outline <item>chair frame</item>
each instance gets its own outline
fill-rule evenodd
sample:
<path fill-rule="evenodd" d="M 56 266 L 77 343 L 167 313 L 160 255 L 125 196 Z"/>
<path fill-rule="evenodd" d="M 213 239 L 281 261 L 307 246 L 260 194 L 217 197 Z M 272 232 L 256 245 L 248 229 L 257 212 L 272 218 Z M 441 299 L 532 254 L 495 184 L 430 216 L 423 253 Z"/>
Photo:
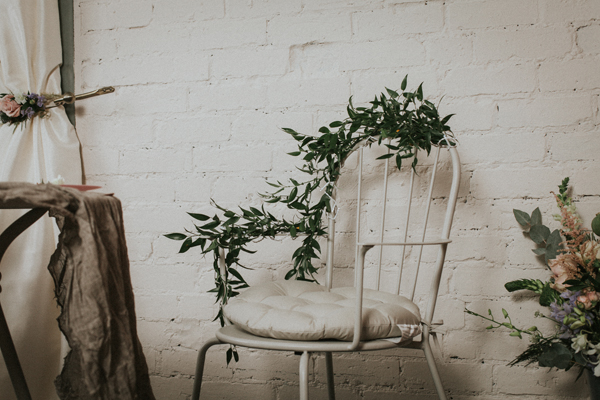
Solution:
<path fill-rule="evenodd" d="M 363 150 L 365 143 L 357 145 L 359 153 L 359 175 L 356 232 L 356 251 L 354 284 L 356 291 L 354 334 L 352 342 L 339 341 L 335 340 L 307 341 L 284 340 L 255 336 L 229 324 L 218 330 L 214 338 L 205 343 L 199 351 L 196 367 L 192 400 L 199 400 L 207 350 L 215 345 L 224 344 L 264 350 L 291 351 L 301 354 L 299 364 L 300 400 L 308 400 L 309 358 L 311 353 L 321 352 L 325 353 L 327 382 L 329 400 L 335 399 L 332 353 L 382 350 L 394 348 L 408 348 L 419 349 L 424 352 L 439 400 L 447 400 L 431 347 L 432 325 L 437 325 L 442 323 L 433 323 L 433 319 L 445 258 L 454 213 L 457 201 L 460 181 L 460 163 L 458 153 L 455 146 L 434 146 L 433 151 L 435 155 L 427 200 L 427 207 L 424 219 L 421 241 L 407 241 L 407 236 L 415 174 L 414 167 L 411 171 L 409 201 L 407 209 L 406 224 L 403 242 L 383 242 L 383 236 L 385 217 L 388 179 L 389 159 L 385 159 L 385 168 L 381 230 L 380 241 L 360 241 L 360 213 L 362 189 Z M 404 250 L 408 247 L 420 247 L 414 284 L 409 298 L 413 300 L 421 260 L 421 256 L 424 246 L 438 246 L 439 250 L 429 291 L 427 305 L 422 322 L 423 327 L 420 341 L 412 340 L 398 344 L 385 339 L 361 341 L 362 321 L 362 309 L 365 257 L 367 252 L 375 247 L 380 248 L 377 276 L 377 290 L 379 287 L 381 264 L 381 251 L 384 246 L 402 246 L 403 250 L 397 287 L 399 294 L 404 260 Z M 440 152 L 443 147 L 450 152 L 452 168 L 452 181 L 447 201 L 444 223 L 439 240 L 425 241 L 428 218 Z M 329 215 L 327 240 L 326 285 L 328 290 L 332 288 L 335 233 L 335 215 Z M 220 267 L 224 274 L 224 254 L 220 255 Z"/>

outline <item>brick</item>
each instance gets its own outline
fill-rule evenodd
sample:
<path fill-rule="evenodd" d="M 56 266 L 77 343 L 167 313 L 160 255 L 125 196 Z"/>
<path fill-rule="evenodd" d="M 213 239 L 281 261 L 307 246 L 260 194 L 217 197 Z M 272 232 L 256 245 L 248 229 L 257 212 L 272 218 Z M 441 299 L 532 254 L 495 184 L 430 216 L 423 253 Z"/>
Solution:
<path fill-rule="evenodd" d="M 449 247 L 448 252 L 447 259 L 452 261 L 471 260 L 486 260 L 490 262 L 504 262 L 504 253 L 502 249 L 504 242 L 502 238 L 494 237 L 464 237 L 454 236 L 452 246 Z"/>
<path fill-rule="evenodd" d="M 299 0 L 294 0 L 278 1 L 276 7 L 273 7 L 274 4 L 268 0 L 259 0 L 248 2 L 245 0 L 226 0 L 226 13 L 228 17 L 239 18 L 269 17 L 280 14 L 292 14 L 299 13 L 302 9 L 303 3 Z"/>
<path fill-rule="evenodd" d="M 143 290 L 157 292 L 186 293 L 195 292 L 195 283 L 197 276 L 197 271 L 195 267 L 176 265 L 162 266 L 132 265 L 131 272 L 132 278 L 132 282 L 136 290 Z"/>
<path fill-rule="evenodd" d="M 201 110 L 204 112 L 212 111 L 221 112 L 224 110 L 254 109 L 264 109 L 267 103 L 266 95 L 269 82 L 262 80 L 254 80 L 250 82 L 243 80 L 233 80 L 224 82 L 217 85 L 210 83 L 200 83 L 189 88 L 189 106 L 191 111 L 196 111 Z"/>
<path fill-rule="evenodd" d="M 483 364 L 447 363 L 437 362 L 437 366 L 443 383 L 446 390 L 458 390 L 472 392 L 487 392 L 491 391 L 492 383 L 492 365 L 487 364 Z M 418 362 L 408 361 L 403 363 L 402 368 L 402 378 L 406 381 L 406 385 L 409 389 L 434 390 L 433 382 L 426 361 L 420 361 Z"/>
<path fill-rule="evenodd" d="M 442 81 L 442 87 L 445 93 L 455 96 L 468 96 L 486 94 L 527 93 L 533 91 L 536 85 L 536 77 L 535 68 L 530 65 L 516 65 L 518 66 L 488 67 L 473 67 L 459 68 L 449 71 L 446 77 Z"/>
<path fill-rule="evenodd" d="M 95 64 L 87 63 L 82 70 L 84 76 L 83 80 L 85 85 L 94 86 L 95 82 L 102 80 L 104 76 L 111 76 L 111 82 L 115 85 L 127 85 L 157 83 L 169 83 L 175 81 L 181 82 L 190 81 L 203 81 L 209 78 L 209 54 L 200 53 L 190 54 L 185 57 L 178 56 L 170 57 L 160 53 L 134 57 L 125 57 L 108 60 Z"/>
<path fill-rule="evenodd" d="M 147 234 L 151 233 L 158 234 L 170 233 L 186 225 L 189 220 L 189 216 L 182 211 L 176 206 L 166 212 L 163 205 L 152 204 L 143 206 L 141 205 L 129 207 L 126 205 L 123 210 L 126 233 L 143 232 Z M 179 246 L 176 246 L 178 251 Z"/>
<path fill-rule="evenodd" d="M 528 0 L 519 0 L 493 1 L 485 0 L 481 1 L 460 2 L 448 4 L 446 10 L 447 26 L 451 29 L 473 29 L 508 26 L 515 25 L 531 25 L 536 23 L 538 18 L 538 9 L 536 1 Z"/>
<path fill-rule="evenodd" d="M 82 149 L 82 154 L 84 162 L 84 167 L 86 175 L 95 175 L 112 174 L 116 173 L 118 169 L 119 151 L 116 149 L 97 147 L 91 147 Z"/>
<path fill-rule="evenodd" d="M 304 111 L 300 111 L 282 110 L 270 112 L 265 110 L 250 110 L 237 113 L 232 118 L 231 134 L 234 141 L 254 139 L 258 135 L 259 140 L 265 140 L 272 144 L 275 141 L 280 141 L 291 145 L 287 148 L 293 149 L 295 141 L 290 135 L 281 130 L 284 128 L 291 128 L 301 133 L 310 134 L 317 130 L 313 128 L 313 113 Z M 274 161 L 274 169 L 282 165 Z"/>
<path fill-rule="evenodd" d="M 269 44 L 282 45 L 287 45 L 302 44 L 312 42 L 333 42 L 349 40 L 351 36 L 351 18 L 349 14 L 325 15 L 307 12 L 299 15 L 290 16 L 284 15 L 279 15 L 269 19 L 267 26 L 267 40 Z"/>
<path fill-rule="evenodd" d="M 150 375 L 150 382 L 155 396 L 157 400 L 166 400 L 170 399 L 177 400 L 184 400 L 188 399 L 191 393 L 191 388 L 193 384 L 189 378 L 175 377 L 167 377 L 154 375 Z"/>
<path fill-rule="evenodd" d="M 172 294 L 164 294 L 144 295 L 136 294 L 135 304 L 136 306 L 136 316 L 139 318 L 153 320 L 168 320 L 175 317 L 175 310 L 177 303 L 177 296 Z"/>
<path fill-rule="evenodd" d="M 576 161 L 583 160 L 592 161 L 598 158 L 598 152 L 597 141 L 599 133 L 597 130 L 583 133 L 558 133 L 550 135 L 550 156 L 553 160 L 562 161 Z"/>
<path fill-rule="evenodd" d="M 272 46 L 261 46 L 256 48 L 246 48 L 223 50 L 215 50 L 211 55 L 211 76 L 221 79 L 231 77 L 273 76 L 278 76 L 283 75 L 287 71 L 289 59 L 289 49 L 283 47 L 279 48 Z"/>
<path fill-rule="evenodd" d="M 117 120 L 114 118 L 106 116 L 94 116 L 94 119 L 86 118 L 77 118 L 77 129 L 78 135 L 84 147 L 115 147 L 134 145 L 150 145 L 154 139 L 152 133 L 152 121 L 148 117 L 132 116 Z"/>
<path fill-rule="evenodd" d="M 122 1 L 118 2 L 85 2 L 80 5 L 81 9 L 81 18 L 82 28 L 84 31 L 97 30 L 104 30 L 120 28 L 136 28 L 148 25 L 152 21 L 153 8 L 151 3 L 144 1 Z"/>
<path fill-rule="evenodd" d="M 541 20 L 547 23 L 557 23 L 566 24 L 570 21 L 587 21 L 600 18 L 600 3 L 592 0 L 542 0 L 539 5 Z"/>
<path fill-rule="evenodd" d="M 108 57 L 123 58 L 130 58 L 133 56 L 145 56 L 159 54 L 173 56 L 179 54 L 190 55 L 190 51 L 192 38 L 188 29 L 177 29 L 177 26 L 166 24 L 154 23 L 146 27 L 137 29 L 130 29 L 117 32 L 101 32 L 104 38 L 117 43 L 117 51 L 113 53 L 104 50 L 102 60 Z M 89 33 L 88 36 L 92 34 L 98 35 L 94 33 Z M 152 36 L 152 40 L 147 39 Z"/>
<path fill-rule="evenodd" d="M 548 62 L 540 64 L 539 73 L 540 90 L 545 91 L 558 91 L 562 90 L 566 91 L 587 90 L 600 88 L 600 78 L 595 71 L 597 64 L 597 60 L 593 58 L 586 58 L 582 59 L 576 59 L 559 62 Z"/>
<path fill-rule="evenodd" d="M 168 2 L 160 1 L 154 4 L 154 10 L 153 23 L 158 25 L 171 24 L 181 24 L 187 22 L 195 22 L 199 21 L 223 18 L 225 15 L 225 0 L 179 0 L 176 6 Z"/>
<path fill-rule="evenodd" d="M 301 46 L 294 47 L 292 53 L 292 70 L 298 69 L 306 74 L 316 76 L 328 74 L 337 74 L 341 72 L 361 70 L 368 70 L 405 67 L 415 65 L 423 65 L 425 61 L 425 50 L 422 44 L 412 38 L 401 41 L 386 41 L 351 44 L 339 44 L 335 43 L 315 44 L 311 43 Z M 390 48 L 394 50 L 382 52 L 381 48 Z"/>
<path fill-rule="evenodd" d="M 539 97 L 532 99 L 524 99 L 504 100 L 498 102 L 498 126 L 508 128 L 561 126 L 574 125 L 592 117 L 591 99 L 585 95 L 567 96 Z"/>
<path fill-rule="evenodd" d="M 448 124 L 457 135 L 459 142 L 462 142 L 462 132 L 473 131 L 486 131 L 492 129 L 494 117 L 496 111 L 495 102 L 489 99 L 483 98 L 472 98 L 460 99 L 456 98 L 450 99 L 446 98 L 438 109 L 441 115 L 456 114 L 449 120 Z M 461 161 L 464 156 L 479 157 L 468 153 L 463 155 L 461 151 Z"/>
<path fill-rule="evenodd" d="M 523 367 L 499 367 L 494 371 L 494 375 L 499 392 L 506 394 L 534 394 L 550 396 L 562 395 L 565 396 L 583 392 L 581 382 L 574 381 L 578 372 L 574 369 L 568 372 L 555 370 L 549 370 L 545 368 Z"/>
<path fill-rule="evenodd" d="M 336 377 L 344 382 L 348 382 L 351 386 L 356 387 L 361 385 L 374 386 L 372 385 L 391 386 L 397 384 L 400 374 L 400 364 L 397 357 L 390 357 L 374 359 L 370 359 L 370 357 L 340 356 L 336 354 L 333 361 Z M 364 354 L 378 354 L 376 353 L 361 353 Z M 323 375 L 326 369 L 323 367 Z"/>
<path fill-rule="evenodd" d="M 347 104 L 348 99 L 350 94 L 348 80 L 342 77 L 342 78 L 300 80 L 292 79 L 284 79 L 278 80 L 276 84 L 268 86 L 267 100 L 269 104 L 275 104 L 281 107 L 303 107 L 310 104 L 312 106 L 336 104 Z"/>
<path fill-rule="evenodd" d="M 600 25 L 591 25 L 580 28 L 577 32 L 577 44 L 581 49 L 584 53 L 599 54 L 600 52 Z"/>
<path fill-rule="evenodd" d="M 421 34 L 425 33 L 441 31 L 444 23 L 443 10 L 443 4 L 440 2 L 424 2 L 422 3 L 409 3 L 397 5 L 393 8 L 377 9 L 366 12 L 356 13 L 354 17 L 355 25 L 354 31 L 356 39 L 361 41 L 366 40 L 370 41 L 408 34 L 415 33 Z"/>
<path fill-rule="evenodd" d="M 231 136 L 231 128 L 233 116 L 214 113 L 196 113 L 188 115 L 177 115 L 154 121 L 152 129 L 157 142 L 165 146 L 172 146 L 175 144 L 183 144 L 192 145 L 196 143 L 209 142 L 219 142 L 228 141 Z"/>
<path fill-rule="evenodd" d="M 185 171 L 189 171 L 191 167 L 191 149 L 171 149 L 167 148 L 153 149 L 146 148 L 146 149 L 135 150 L 131 149 L 121 151 L 119 158 L 119 172 L 125 174 L 132 174 L 148 172 L 148 165 L 152 165 L 152 161 L 159 159 L 169 161 L 161 164 L 161 166 L 154 164 L 153 172 L 174 173 Z"/>
<path fill-rule="evenodd" d="M 473 58 L 473 35 L 469 34 L 454 34 L 452 35 L 448 32 L 434 37 L 430 40 L 425 41 L 428 57 L 431 63 L 445 65 L 467 65 L 471 63 Z"/>
<path fill-rule="evenodd" d="M 466 164 L 492 164 L 521 162 L 526 159 L 532 161 L 542 161 L 546 154 L 546 142 L 543 136 L 538 133 L 515 133 L 510 135 L 504 134 L 464 135 L 460 135 L 461 157 L 461 163 Z M 498 149 L 509 142 L 512 149 L 510 153 L 499 152 Z"/>
<path fill-rule="evenodd" d="M 188 100 L 188 88 L 182 85 L 174 84 L 170 85 L 126 86 L 116 88 L 115 92 L 111 94 L 97 97 L 92 100 L 88 100 L 88 105 L 83 104 L 78 106 L 77 113 L 78 118 L 85 117 L 88 113 L 92 113 L 94 117 L 101 116 L 107 116 L 123 118 L 132 116 L 137 117 L 150 114 L 159 113 L 165 113 L 169 114 L 182 113 L 186 111 Z M 97 88 L 97 82 L 91 86 L 83 86 L 83 90 Z M 157 99 L 168 99 L 168 101 L 157 101 Z M 83 80 L 85 83 L 85 76 Z"/>
<path fill-rule="evenodd" d="M 506 60 L 512 57 L 519 59 L 544 59 L 550 57 L 559 57 L 564 56 L 570 52 L 573 46 L 571 34 L 568 30 L 560 28 L 546 28 L 542 29 L 522 28 L 517 29 L 489 30 L 478 32 L 474 35 L 473 49 L 475 59 L 479 61 L 502 60 Z"/>
<path fill-rule="evenodd" d="M 263 18 L 257 18 L 253 19 L 219 19 L 203 21 L 198 27 L 194 27 L 191 32 L 191 48 L 209 49 L 213 49 L 229 47 L 236 47 L 244 45 L 263 45 L 267 43 L 267 21 Z"/>
<path fill-rule="evenodd" d="M 225 146 L 213 147 L 199 146 L 194 149 L 194 169 L 201 171 L 268 171 L 271 167 L 271 150 L 262 146 Z"/>
<path fill-rule="evenodd" d="M 151 239 L 147 237 L 131 237 L 131 235 L 128 239 L 127 244 L 128 253 L 130 262 L 132 265 L 137 262 L 143 262 L 148 260 L 152 254 L 152 246 Z"/>
<path fill-rule="evenodd" d="M 481 169 L 474 171 L 471 181 L 471 191 L 476 198 L 521 198 L 525 196 L 536 198 L 547 198 L 550 191 L 557 189 L 554 182 L 551 183 L 547 181 L 548 170 L 541 168 L 530 167 L 525 169 Z M 558 167 L 553 170 L 553 176 L 568 176 L 573 172 L 563 167 Z"/>

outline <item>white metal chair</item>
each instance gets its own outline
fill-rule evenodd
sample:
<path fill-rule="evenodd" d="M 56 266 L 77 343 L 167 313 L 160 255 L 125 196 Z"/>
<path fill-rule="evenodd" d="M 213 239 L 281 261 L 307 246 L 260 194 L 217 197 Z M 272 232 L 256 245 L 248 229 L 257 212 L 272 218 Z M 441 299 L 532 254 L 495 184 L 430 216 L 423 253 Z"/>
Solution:
<path fill-rule="evenodd" d="M 320 340 L 299 340 L 268 327 L 266 334 L 259 336 L 248 331 L 256 331 L 255 327 L 241 327 L 235 322 L 218 330 L 215 338 L 207 342 L 199 351 L 192 399 L 197 400 L 200 395 L 206 352 L 213 345 L 224 344 L 253 348 L 301 353 L 299 375 L 301 400 L 308 400 L 308 369 L 310 353 L 325 352 L 329 400 L 335 398 L 332 352 L 359 352 L 399 348 L 423 349 L 439 398 L 446 398 L 430 345 L 431 330 L 446 252 L 459 189 L 460 167 L 458 153 L 455 147 L 433 147 L 431 155 L 414 170 L 410 168 L 410 163 L 400 171 L 390 168 L 388 160 L 377 160 L 377 164 L 365 162 L 363 153 L 382 151 L 361 146 L 358 150 L 357 168 L 350 168 L 350 173 L 358 176 L 358 198 L 344 203 L 338 193 L 342 213 L 347 208 L 356 208 L 355 249 L 354 288 L 341 290 L 333 285 L 334 272 L 343 274 L 348 268 L 334 268 L 335 220 L 343 228 L 339 233 L 341 241 L 348 241 L 347 235 L 352 226 L 338 216 L 330 216 L 327 243 L 326 284 L 318 289 L 318 284 L 286 280 L 280 285 L 293 291 L 300 285 L 314 285 L 320 296 L 337 296 L 340 290 L 353 293 L 352 304 L 352 314 L 343 340 L 324 339 Z M 364 325 L 373 313 L 366 308 L 373 302 L 366 297 L 365 282 L 372 283 L 378 294 L 390 286 L 395 294 L 405 294 L 409 309 L 419 304 L 424 312 L 417 316 L 418 330 L 392 326 L 384 334 L 370 332 Z M 262 300 L 266 296 L 261 287 L 253 286 L 231 301 L 227 307 L 236 303 L 246 315 L 253 299 L 245 303 L 237 300 L 253 289 Z M 374 198 L 374 172 L 382 172 L 382 187 L 378 196 Z M 384 263 L 382 255 L 396 248 L 400 255 Z M 403 220 L 397 229 L 389 224 L 390 215 L 395 220 Z M 390 279 L 382 279 L 386 272 L 396 276 L 392 285 Z M 366 258 L 367 251 L 378 247 L 378 252 Z M 382 206 L 378 213 L 373 212 L 373 202 Z M 424 248 L 433 250 L 432 256 L 428 258 L 424 254 Z M 406 178 L 405 183 L 394 184 L 395 178 Z M 319 311 L 327 307 L 315 303 L 314 308 Z M 373 235 L 373 225 L 378 225 L 379 232 Z M 365 278 L 365 272 L 374 274 L 375 278 Z M 400 192 L 406 193 L 406 198 L 400 202 Z M 277 291 L 280 284 L 276 283 L 271 289 Z M 286 303 L 277 296 L 275 303 Z M 350 186 L 345 180 L 340 186 Z M 390 336 L 400 336 L 394 341 Z"/>

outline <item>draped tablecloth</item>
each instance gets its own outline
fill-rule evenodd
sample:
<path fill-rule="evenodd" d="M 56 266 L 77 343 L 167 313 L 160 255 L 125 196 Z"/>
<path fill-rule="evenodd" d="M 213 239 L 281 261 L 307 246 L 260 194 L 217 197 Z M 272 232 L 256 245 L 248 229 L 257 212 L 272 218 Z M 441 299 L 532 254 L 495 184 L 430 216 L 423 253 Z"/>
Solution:
<path fill-rule="evenodd" d="M 120 201 L 113 196 L 79 191 L 50 184 L 39 185 L 27 183 L 0 182 L 0 206 L 7 208 L 50 208 L 50 213 L 57 221 L 60 231 L 58 246 L 51 258 L 48 268 L 54 280 L 56 298 L 61 310 L 58 323 L 71 349 L 65 360 L 62 372 L 56 380 L 57 391 L 61 399 L 77 400 L 98 399 L 114 400 L 137 399 L 150 400 L 154 399 L 149 379 L 147 366 L 137 334 L 134 303 Z M 0 293 L 0 301 L 5 302 L 4 293 Z M 29 243 L 29 247 L 35 248 L 36 243 Z M 28 380 L 36 380 L 30 376 Z"/>

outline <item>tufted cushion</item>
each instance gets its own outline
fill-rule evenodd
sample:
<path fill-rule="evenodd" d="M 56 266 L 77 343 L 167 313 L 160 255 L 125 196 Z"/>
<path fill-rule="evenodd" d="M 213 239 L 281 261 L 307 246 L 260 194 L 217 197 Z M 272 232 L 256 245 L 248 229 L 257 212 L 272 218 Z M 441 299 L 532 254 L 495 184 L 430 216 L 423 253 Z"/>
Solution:
<path fill-rule="evenodd" d="M 266 283 L 248 288 L 241 294 L 232 299 L 224 308 L 224 314 L 233 324 L 257 336 L 291 340 L 310 340 L 333 339 L 351 341 L 353 336 L 355 301 L 355 289 L 351 287 L 335 288 L 329 292 L 321 285 L 303 281 L 280 281 Z M 363 330 L 360 338 L 367 340 L 383 338 L 401 337 L 404 341 L 421 333 L 420 312 L 417 306 L 405 297 L 365 288 L 363 298 Z"/>

